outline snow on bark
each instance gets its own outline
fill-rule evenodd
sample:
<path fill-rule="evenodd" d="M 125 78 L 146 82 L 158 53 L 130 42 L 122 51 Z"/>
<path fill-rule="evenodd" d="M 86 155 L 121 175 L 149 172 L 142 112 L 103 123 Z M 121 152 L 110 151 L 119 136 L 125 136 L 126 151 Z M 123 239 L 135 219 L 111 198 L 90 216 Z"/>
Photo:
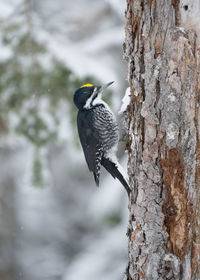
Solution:
<path fill-rule="evenodd" d="M 121 114 L 125 112 L 126 112 L 128 106 L 130 102 L 130 95 L 131 95 L 130 91 L 130 87 L 129 86 L 126 90 L 125 94 L 122 100 L 122 104 L 120 109 L 118 113 Z"/>
<path fill-rule="evenodd" d="M 199 58 L 197 30 L 193 24 L 192 29 L 187 23 L 192 14 L 183 16 L 184 1 L 173 0 L 169 1 L 159 0 L 127 0 L 126 23 L 126 37 L 124 49 L 124 54 L 128 64 L 128 75 L 131 91 L 130 104 L 128 108 L 129 120 L 129 141 L 128 145 L 129 159 L 128 166 L 131 184 L 134 191 L 130 204 L 130 220 L 128 229 L 129 243 L 129 261 L 127 269 L 127 279 L 146 279 L 150 280 L 173 279 L 200 279 L 200 265 L 198 261 L 200 256 L 199 246 L 200 242 L 200 208 L 199 203 L 200 195 L 198 190 L 200 181 L 200 165 L 199 120 L 200 119 L 199 100 L 200 87 L 199 82 Z M 194 13 L 198 6 L 199 1 L 195 0 L 192 5 L 188 0 L 189 13 Z"/>
<path fill-rule="evenodd" d="M 196 0 L 195 1 L 187 0 L 180 0 L 179 6 L 180 10 L 180 12 L 181 26 L 188 30 L 188 31 L 192 29 L 195 31 L 196 31 L 197 41 L 198 46 L 200 43 L 200 1 Z"/>

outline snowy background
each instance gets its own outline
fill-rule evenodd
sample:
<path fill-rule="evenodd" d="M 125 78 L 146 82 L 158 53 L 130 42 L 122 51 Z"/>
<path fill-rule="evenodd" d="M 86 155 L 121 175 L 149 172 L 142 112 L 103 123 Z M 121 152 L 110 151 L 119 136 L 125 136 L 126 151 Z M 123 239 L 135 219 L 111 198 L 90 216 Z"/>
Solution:
<path fill-rule="evenodd" d="M 127 251 L 126 235 L 128 214 L 126 193 L 120 184 L 102 170 L 100 188 L 96 189 L 92 175 L 88 171 L 77 137 L 75 122 L 76 110 L 72 102 L 74 90 L 86 82 L 107 83 L 114 80 L 112 91 L 107 92 L 108 101 L 116 114 L 120 108 L 122 98 L 127 87 L 126 74 L 126 65 L 123 59 L 122 45 L 124 38 L 124 24 L 125 0 L 41 0 L 0 0 L 0 279 L 5 280 L 78 280 L 123 279 L 126 265 Z M 120 159 L 126 169 L 126 157 Z"/>

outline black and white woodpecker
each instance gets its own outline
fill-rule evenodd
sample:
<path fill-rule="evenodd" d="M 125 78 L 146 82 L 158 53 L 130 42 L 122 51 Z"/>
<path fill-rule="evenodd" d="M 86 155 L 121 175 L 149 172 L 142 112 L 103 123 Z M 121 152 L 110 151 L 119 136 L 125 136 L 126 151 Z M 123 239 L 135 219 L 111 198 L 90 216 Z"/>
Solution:
<path fill-rule="evenodd" d="M 112 176 L 120 181 L 127 191 L 129 196 L 131 191 L 128 181 L 128 177 L 119 163 L 116 156 L 117 147 L 119 139 L 117 122 L 110 108 L 102 99 L 102 92 L 114 82 L 111 82 L 103 86 L 95 86 L 92 84 L 86 84 L 80 87 L 74 94 L 74 102 L 78 109 L 79 109 L 77 119 L 78 131 L 80 140 L 88 167 L 91 172 L 93 172 L 95 181 L 97 186 L 99 185 L 100 168 L 101 164 Z"/>

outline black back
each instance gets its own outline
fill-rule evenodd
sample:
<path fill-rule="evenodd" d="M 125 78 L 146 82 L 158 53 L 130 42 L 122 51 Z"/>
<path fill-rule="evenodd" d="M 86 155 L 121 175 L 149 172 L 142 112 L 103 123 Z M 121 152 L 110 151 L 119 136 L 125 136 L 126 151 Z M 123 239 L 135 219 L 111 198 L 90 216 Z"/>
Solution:
<path fill-rule="evenodd" d="M 113 117 L 112 113 L 107 110 L 103 104 L 99 104 L 89 110 L 83 110 L 78 112 L 77 122 L 78 126 L 78 131 L 81 143 L 89 170 L 94 173 L 95 181 L 98 186 L 99 181 L 100 167 L 102 156 L 118 142 L 118 134 L 117 125 Z"/>

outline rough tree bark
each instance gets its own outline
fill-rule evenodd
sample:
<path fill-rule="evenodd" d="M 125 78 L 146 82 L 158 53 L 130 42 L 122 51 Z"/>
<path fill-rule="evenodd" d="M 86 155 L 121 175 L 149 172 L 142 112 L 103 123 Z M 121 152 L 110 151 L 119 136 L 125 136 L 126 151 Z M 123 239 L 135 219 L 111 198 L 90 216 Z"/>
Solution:
<path fill-rule="evenodd" d="M 130 103 L 128 107 L 129 121 L 129 139 L 128 144 L 129 160 L 128 167 L 133 193 L 129 206 L 130 210 L 130 218 L 128 230 L 129 244 L 129 260 L 125 279 L 140 279 L 157 280 L 174 279 L 195 280 L 200 279 L 200 145 L 200 100 L 198 30 L 200 23 L 197 12 L 200 16 L 200 0 L 194 0 L 127 0 L 126 21 L 126 37 L 124 47 L 124 54 L 128 64 L 128 76 L 131 92 Z"/>

